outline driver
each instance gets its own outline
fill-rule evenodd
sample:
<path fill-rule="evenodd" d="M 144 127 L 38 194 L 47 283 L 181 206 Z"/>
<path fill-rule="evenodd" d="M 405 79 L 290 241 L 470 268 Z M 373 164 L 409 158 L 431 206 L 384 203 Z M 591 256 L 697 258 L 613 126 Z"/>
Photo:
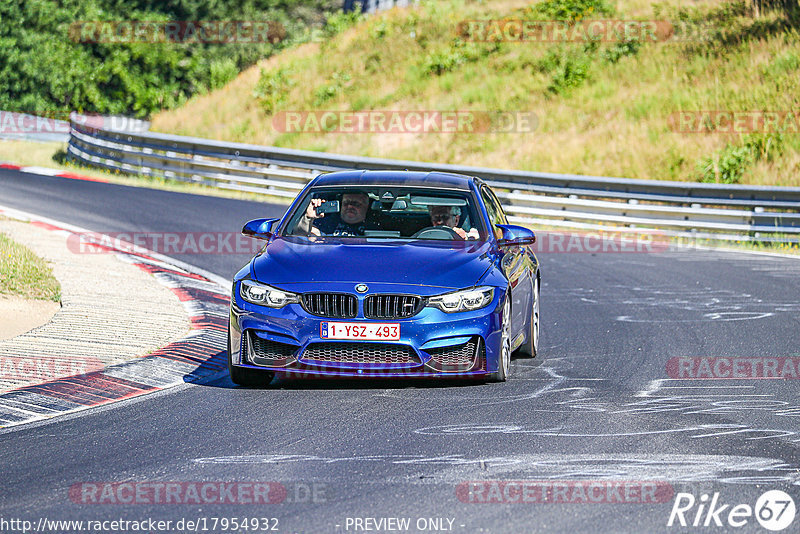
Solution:
<path fill-rule="evenodd" d="M 327 216 L 323 213 L 319 215 L 316 210 L 324 201 L 323 199 L 312 199 L 304 215 L 297 224 L 297 229 L 309 235 L 344 236 L 363 236 L 366 228 L 366 219 L 370 202 L 369 196 L 363 192 L 351 192 L 342 195 L 340 212 Z"/>
<path fill-rule="evenodd" d="M 428 207 L 431 220 L 431 225 L 435 227 L 444 226 L 453 230 L 457 235 L 463 239 L 479 239 L 479 234 L 476 228 L 472 228 L 468 233 L 463 229 L 458 226 L 461 214 L 461 209 L 457 206 L 442 206 L 436 205 Z"/>

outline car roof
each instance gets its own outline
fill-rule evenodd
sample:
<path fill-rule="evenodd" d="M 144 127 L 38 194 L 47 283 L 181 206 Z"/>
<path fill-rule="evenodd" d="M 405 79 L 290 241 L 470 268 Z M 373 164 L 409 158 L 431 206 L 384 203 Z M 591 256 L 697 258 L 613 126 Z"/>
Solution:
<path fill-rule="evenodd" d="M 379 185 L 421 187 L 432 187 L 463 190 L 470 190 L 470 184 L 474 179 L 473 177 L 457 174 L 434 172 L 366 170 L 357 170 L 355 171 L 339 171 L 320 175 L 312 182 L 312 186 L 334 186 L 357 185 L 368 186 Z"/>

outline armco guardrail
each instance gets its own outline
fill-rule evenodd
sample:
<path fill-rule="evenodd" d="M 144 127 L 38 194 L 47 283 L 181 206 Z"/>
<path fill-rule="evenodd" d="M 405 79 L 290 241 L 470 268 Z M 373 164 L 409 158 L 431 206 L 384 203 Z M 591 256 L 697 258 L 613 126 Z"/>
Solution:
<path fill-rule="evenodd" d="M 291 198 L 314 176 L 321 172 L 346 169 L 395 169 L 452 172 L 479 176 L 493 186 L 514 221 L 582 228 L 625 229 L 658 229 L 668 234 L 723 239 L 761 239 L 795 241 L 800 231 L 800 188 L 731 185 L 641 180 L 519 171 L 361 157 L 226 142 L 149 132 L 125 132 L 91 126 L 72 120 L 68 152 L 71 157 L 85 164 L 129 173 L 159 176 L 224 188 Z"/>

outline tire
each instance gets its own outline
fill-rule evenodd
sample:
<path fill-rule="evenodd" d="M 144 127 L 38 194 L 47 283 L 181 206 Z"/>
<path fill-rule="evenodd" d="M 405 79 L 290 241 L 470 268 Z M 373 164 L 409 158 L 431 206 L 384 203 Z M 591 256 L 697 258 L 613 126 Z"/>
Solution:
<path fill-rule="evenodd" d="M 228 368 L 231 381 L 238 385 L 245 386 L 264 386 L 270 383 L 275 374 L 267 371 L 261 371 L 237 367 L 232 364 L 230 330 L 230 325 L 227 338 L 228 362 Z"/>
<path fill-rule="evenodd" d="M 510 332 L 511 328 L 511 308 L 510 301 L 507 296 L 504 305 L 501 332 L 501 349 L 500 360 L 498 363 L 498 370 L 490 374 L 488 378 L 489 382 L 505 382 L 508 378 L 510 374 L 511 346 Z"/>
<path fill-rule="evenodd" d="M 530 323 L 530 328 L 525 343 L 519 347 L 518 352 L 522 355 L 533 358 L 537 357 L 538 351 L 540 323 L 540 300 L 539 296 L 540 292 L 538 275 L 534 280 L 533 287 L 534 302 L 532 308 L 532 313 Z"/>

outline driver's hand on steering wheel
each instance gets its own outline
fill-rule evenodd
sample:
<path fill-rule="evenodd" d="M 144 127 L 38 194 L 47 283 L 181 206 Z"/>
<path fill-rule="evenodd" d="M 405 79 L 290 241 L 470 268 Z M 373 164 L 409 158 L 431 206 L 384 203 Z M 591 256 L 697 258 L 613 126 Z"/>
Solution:
<path fill-rule="evenodd" d="M 451 229 L 457 234 L 464 240 L 471 239 L 479 239 L 479 234 L 476 228 L 472 228 L 468 233 L 463 229 L 459 227 L 455 227 Z"/>

